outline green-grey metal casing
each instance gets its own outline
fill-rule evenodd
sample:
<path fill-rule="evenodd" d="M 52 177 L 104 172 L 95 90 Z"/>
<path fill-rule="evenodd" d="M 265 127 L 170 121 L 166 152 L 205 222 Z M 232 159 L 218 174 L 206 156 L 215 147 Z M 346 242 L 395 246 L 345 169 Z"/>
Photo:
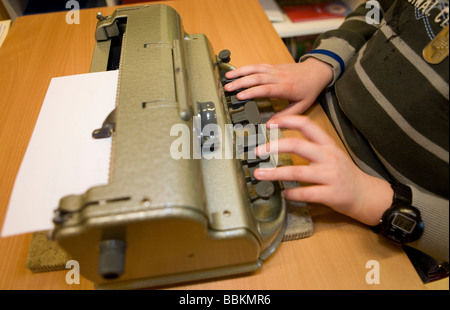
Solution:
<path fill-rule="evenodd" d="M 169 135 L 171 128 L 178 123 L 187 127 L 193 143 L 196 128 L 192 116 L 198 114 L 197 103 L 212 102 L 216 108 L 217 124 L 222 128 L 231 121 L 219 75 L 218 60 L 205 34 L 185 34 L 179 14 L 169 6 L 156 4 L 117 9 L 112 15 L 99 20 L 96 31 L 96 44 L 90 72 L 106 71 L 112 37 L 119 35 L 118 21 L 127 21 L 122 43 L 115 117 L 115 130 L 112 136 L 109 183 L 91 188 L 83 195 L 71 195 L 62 198 L 58 209 L 59 217 L 52 236 L 63 249 L 79 262 L 82 275 L 96 284 L 99 289 L 122 288 L 130 289 L 157 286 L 255 271 L 281 242 L 286 222 L 286 210 L 284 201 L 278 191 L 269 199 L 250 200 L 244 172 L 239 159 L 174 159 L 170 154 L 171 145 L 178 137 Z M 104 278 L 98 273 L 100 251 L 99 244 L 105 240 L 121 240 L 127 245 L 124 255 L 124 272 L 113 279 Z M 234 148 L 233 138 L 223 141 Z"/>

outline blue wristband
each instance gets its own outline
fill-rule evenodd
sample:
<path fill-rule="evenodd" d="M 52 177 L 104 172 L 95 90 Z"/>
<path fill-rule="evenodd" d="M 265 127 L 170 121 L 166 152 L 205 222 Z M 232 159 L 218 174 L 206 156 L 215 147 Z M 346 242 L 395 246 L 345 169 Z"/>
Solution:
<path fill-rule="evenodd" d="M 333 52 L 327 50 L 321 49 L 317 49 L 309 52 L 309 54 L 322 54 L 330 57 L 337 61 L 339 63 L 341 70 L 339 77 L 340 78 L 343 73 L 345 69 L 345 66 L 344 62 L 340 56 Z"/>

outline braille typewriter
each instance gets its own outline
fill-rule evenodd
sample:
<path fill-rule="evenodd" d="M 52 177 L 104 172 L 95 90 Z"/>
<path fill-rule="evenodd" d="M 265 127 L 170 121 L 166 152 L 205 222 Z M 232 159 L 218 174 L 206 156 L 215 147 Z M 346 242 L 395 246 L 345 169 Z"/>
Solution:
<path fill-rule="evenodd" d="M 224 92 L 223 85 L 228 82 L 224 74 L 232 68 L 228 49 L 215 54 L 206 35 L 185 33 L 179 14 L 169 6 L 156 4 L 117 9 L 110 17 L 99 14 L 95 35 L 96 43 L 90 71 L 119 70 L 119 77 L 116 107 L 92 133 L 94 139 L 112 139 L 109 183 L 91 188 L 82 195 L 70 195 L 62 198 L 55 213 L 52 237 L 69 255 L 79 262 L 81 274 L 95 283 L 98 289 L 128 289 L 150 287 L 250 272 L 260 268 L 264 260 L 275 251 L 282 240 L 287 220 L 286 203 L 280 194 L 281 182 L 257 181 L 251 172 L 257 167 L 272 167 L 277 165 L 275 155 L 265 158 L 257 158 L 252 151 L 257 144 L 265 143 L 271 136 L 262 124 L 258 101 L 239 101 L 234 93 Z M 179 133 L 187 133 L 182 141 Z"/>

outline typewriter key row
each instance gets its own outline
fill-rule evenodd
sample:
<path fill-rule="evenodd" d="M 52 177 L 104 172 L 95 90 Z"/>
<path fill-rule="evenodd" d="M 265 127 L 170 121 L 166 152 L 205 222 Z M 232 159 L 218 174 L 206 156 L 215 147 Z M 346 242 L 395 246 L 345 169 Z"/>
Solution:
<path fill-rule="evenodd" d="M 251 202 L 260 199 L 268 200 L 273 196 L 276 190 L 276 185 L 270 181 L 259 181 L 254 176 L 254 172 L 259 166 L 259 164 L 269 162 L 269 158 L 265 159 L 260 158 L 255 155 L 254 151 L 257 146 L 267 143 L 265 132 L 258 132 L 258 129 L 261 125 L 262 119 L 256 102 L 252 100 L 239 100 L 236 95 L 245 89 L 241 89 L 231 92 L 225 91 L 225 96 L 233 125 L 240 124 L 244 126 L 249 126 L 253 127 L 252 133 L 245 137 L 243 145 L 238 144 L 238 152 L 244 152 L 244 159 L 241 160 L 241 164 L 246 175 L 246 179 L 248 186 Z M 223 70 L 221 72 L 221 84 L 223 86 L 235 80 L 236 79 L 227 79 Z M 229 62 L 229 53 L 226 59 Z"/>

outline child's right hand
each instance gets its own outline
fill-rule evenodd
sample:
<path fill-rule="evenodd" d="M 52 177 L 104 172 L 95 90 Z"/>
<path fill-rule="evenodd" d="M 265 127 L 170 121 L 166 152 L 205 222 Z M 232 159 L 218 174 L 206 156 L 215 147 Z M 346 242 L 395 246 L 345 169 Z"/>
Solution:
<path fill-rule="evenodd" d="M 321 61 L 311 57 L 300 63 L 281 64 L 275 65 L 262 64 L 250 65 L 235 69 L 226 73 L 226 78 L 236 80 L 224 86 L 226 91 L 235 91 L 241 89 L 245 89 L 237 94 L 238 100 L 244 100 L 261 97 L 285 99 L 289 101 L 291 105 L 282 111 L 277 113 L 275 117 L 291 114 L 300 114 L 307 110 L 315 101 L 324 88 L 328 86 L 333 78 L 333 71 L 331 66 Z"/>
<path fill-rule="evenodd" d="M 332 138 L 321 128 L 305 116 L 294 116 L 287 115 L 270 119 L 266 124 L 268 128 L 282 128 L 300 131 L 305 139 L 295 138 L 287 138 L 271 141 L 267 144 L 258 146 L 255 150 L 255 154 L 260 157 L 276 153 L 292 153 L 309 161 L 309 165 L 291 165 L 263 169 L 259 168 L 254 171 L 254 177 L 259 180 L 281 181 L 295 181 L 310 184 L 284 190 L 282 195 L 288 200 L 318 203 L 326 205 L 341 213 L 351 217 L 368 225 L 377 225 L 386 209 L 392 204 L 393 191 L 389 183 L 381 179 L 365 173 L 357 167 L 348 155 L 338 147 Z"/>

